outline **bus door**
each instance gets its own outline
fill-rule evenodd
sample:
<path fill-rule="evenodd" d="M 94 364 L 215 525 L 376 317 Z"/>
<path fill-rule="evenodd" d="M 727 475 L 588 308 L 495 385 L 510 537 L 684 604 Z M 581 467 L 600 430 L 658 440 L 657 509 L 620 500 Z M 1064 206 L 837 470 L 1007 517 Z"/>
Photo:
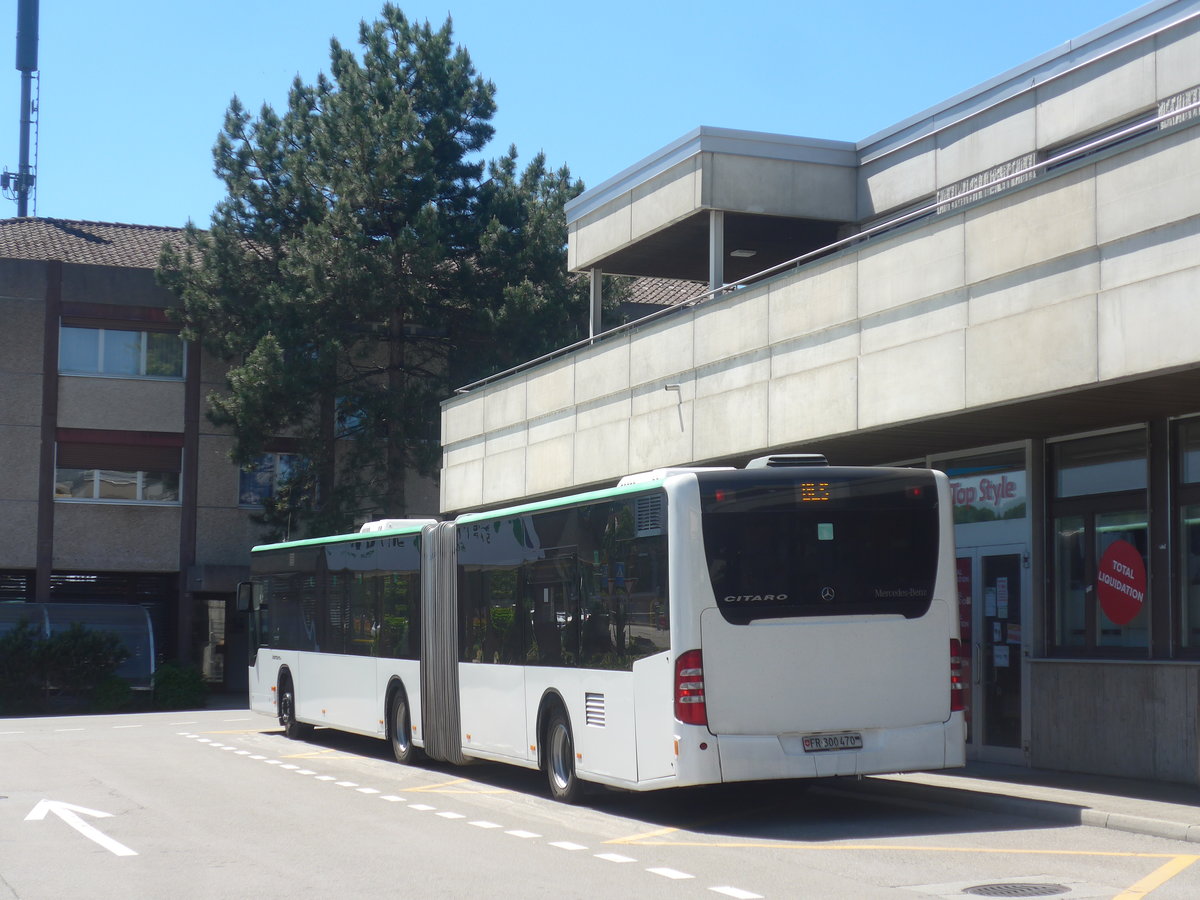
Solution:
<path fill-rule="evenodd" d="M 267 634 L 269 609 L 263 601 L 266 594 L 262 583 L 241 582 L 237 588 L 236 607 L 239 614 L 247 617 L 250 708 L 260 712 L 273 708 L 274 698 L 272 690 L 274 686 L 275 668 L 268 665 L 263 655 L 272 653 L 267 646 Z"/>
<path fill-rule="evenodd" d="M 971 758 L 1021 764 L 1025 763 L 1023 733 L 1024 724 L 1022 687 L 1026 640 L 1023 604 L 1028 594 L 1029 558 L 1027 545 L 1013 544 L 959 549 L 957 560 L 960 629 L 966 664 L 968 741 L 968 752 Z"/>

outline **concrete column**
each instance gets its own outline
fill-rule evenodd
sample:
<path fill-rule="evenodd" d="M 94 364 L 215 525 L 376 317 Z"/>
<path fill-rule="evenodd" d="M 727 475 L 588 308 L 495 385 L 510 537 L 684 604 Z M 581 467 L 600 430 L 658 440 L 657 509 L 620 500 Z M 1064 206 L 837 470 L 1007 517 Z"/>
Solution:
<path fill-rule="evenodd" d="M 602 331 L 602 280 L 603 274 L 601 269 L 597 267 L 589 270 L 590 280 L 590 308 L 589 337 L 593 337 Z"/>
<path fill-rule="evenodd" d="M 710 210 L 709 221 L 709 290 L 715 290 L 724 285 L 724 215 L 723 210 Z"/>

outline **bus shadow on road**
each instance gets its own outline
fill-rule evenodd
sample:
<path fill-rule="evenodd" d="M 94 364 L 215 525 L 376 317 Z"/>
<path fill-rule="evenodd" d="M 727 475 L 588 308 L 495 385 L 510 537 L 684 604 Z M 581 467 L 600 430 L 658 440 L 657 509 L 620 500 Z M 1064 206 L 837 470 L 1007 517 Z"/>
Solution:
<path fill-rule="evenodd" d="M 831 779 L 753 782 L 635 792 L 591 786 L 579 806 L 601 814 L 629 819 L 630 831 L 660 832 L 631 842 L 683 840 L 688 833 L 710 839 L 803 842 L 870 841 L 1061 827 L 1079 823 L 1079 808 L 1050 802 L 1036 817 L 972 808 L 970 791 L 931 786 L 896 791 L 872 779 L 835 778 Z M 425 760 L 417 768 L 479 784 L 484 792 L 510 792 L 551 803 L 543 772 L 495 763 L 474 762 L 466 767 Z M 394 765 L 388 743 L 374 738 L 318 727 L 301 743 Z"/>

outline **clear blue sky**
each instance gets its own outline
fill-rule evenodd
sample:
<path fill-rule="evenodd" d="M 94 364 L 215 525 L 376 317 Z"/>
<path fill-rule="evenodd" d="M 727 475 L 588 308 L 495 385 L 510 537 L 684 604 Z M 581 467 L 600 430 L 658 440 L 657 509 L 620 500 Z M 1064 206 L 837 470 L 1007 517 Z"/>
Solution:
<path fill-rule="evenodd" d="M 410 18 L 440 24 L 452 14 L 456 41 L 468 49 L 480 74 L 497 84 L 496 137 L 484 155 L 495 159 L 513 142 L 524 160 L 543 149 L 552 165 L 566 164 L 591 187 L 702 124 L 856 142 L 1140 7 L 1137 0 L 727 0 L 605 0 L 601 2 L 526 0 L 412 0 L 399 4 Z M 294 75 L 310 83 L 327 68 L 330 36 L 356 48 L 358 23 L 378 16 L 383 0 L 41 0 L 39 56 L 40 92 L 37 216 L 179 227 L 189 218 L 204 226 L 224 190 L 212 172 L 211 148 L 233 94 L 256 112 L 264 101 L 281 110 Z M 18 166 L 20 74 L 15 67 L 16 0 L 0 0 L 0 168 Z M 16 215 L 16 203 L 0 197 L 0 219 Z"/>

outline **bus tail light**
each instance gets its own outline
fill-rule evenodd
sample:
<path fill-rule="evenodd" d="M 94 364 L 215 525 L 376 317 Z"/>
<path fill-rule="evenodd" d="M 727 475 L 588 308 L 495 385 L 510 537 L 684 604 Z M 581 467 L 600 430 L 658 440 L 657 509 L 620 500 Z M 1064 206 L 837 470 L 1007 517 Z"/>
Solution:
<path fill-rule="evenodd" d="M 699 725 L 707 725 L 707 718 L 702 658 L 701 650 L 691 650 L 681 654 L 676 660 L 675 671 L 675 717 L 684 724 Z"/>
<path fill-rule="evenodd" d="M 960 639 L 950 639 L 950 686 L 951 690 L 950 703 L 950 712 L 961 711 L 965 710 L 965 685 L 963 668 L 962 645 Z"/>

